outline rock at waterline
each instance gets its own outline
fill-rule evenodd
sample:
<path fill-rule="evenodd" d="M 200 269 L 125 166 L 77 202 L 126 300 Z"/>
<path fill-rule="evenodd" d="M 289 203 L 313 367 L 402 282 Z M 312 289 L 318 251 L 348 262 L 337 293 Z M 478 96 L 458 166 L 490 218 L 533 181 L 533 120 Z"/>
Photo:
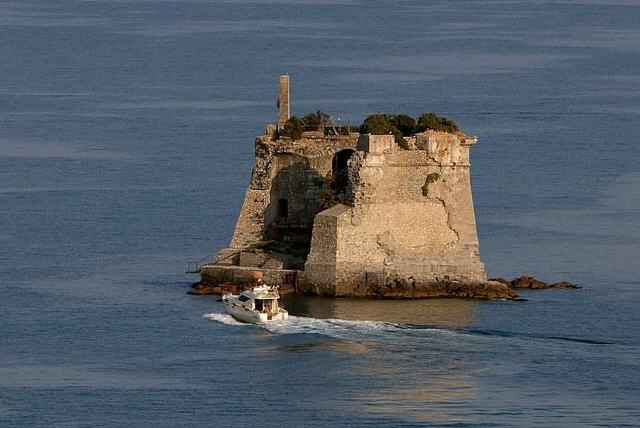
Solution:
<path fill-rule="evenodd" d="M 488 281 L 499 282 L 508 286 L 513 289 L 546 289 L 551 288 L 574 289 L 582 288 L 581 286 L 565 281 L 550 284 L 530 276 L 521 276 L 510 281 L 504 278 L 493 278 Z"/>
<path fill-rule="evenodd" d="M 562 282 L 555 283 L 550 285 L 550 288 L 555 288 L 574 289 L 578 289 L 582 288 L 582 286 L 575 284 L 570 283 L 566 281 L 560 281 Z"/>
<path fill-rule="evenodd" d="M 511 281 L 501 277 L 497 278 L 491 278 L 487 281 L 498 282 L 508 286 L 509 287 L 511 287 Z"/>
<path fill-rule="evenodd" d="M 511 283 L 511 288 L 526 289 L 545 289 L 550 287 L 548 283 L 529 276 L 522 276 L 514 279 Z"/>

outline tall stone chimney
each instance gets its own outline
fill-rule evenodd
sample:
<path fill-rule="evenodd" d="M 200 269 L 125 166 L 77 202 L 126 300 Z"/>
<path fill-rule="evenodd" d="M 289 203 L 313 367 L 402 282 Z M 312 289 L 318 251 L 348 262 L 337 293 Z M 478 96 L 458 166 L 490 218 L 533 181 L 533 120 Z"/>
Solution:
<path fill-rule="evenodd" d="M 277 103 L 279 110 L 277 122 L 277 126 L 283 126 L 290 117 L 290 103 L 289 80 L 289 75 L 285 74 L 279 76 L 279 95 Z"/>

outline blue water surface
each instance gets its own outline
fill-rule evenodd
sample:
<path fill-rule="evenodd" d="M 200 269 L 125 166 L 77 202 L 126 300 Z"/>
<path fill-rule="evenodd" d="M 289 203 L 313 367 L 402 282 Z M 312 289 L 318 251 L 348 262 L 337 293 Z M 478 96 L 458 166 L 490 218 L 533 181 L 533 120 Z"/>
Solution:
<path fill-rule="evenodd" d="M 432 1 L 284 0 L 0 0 L 0 426 L 355 426 L 636 426 L 640 424 L 640 259 L 640 3 L 632 0 L 436 0 Z M 585 289 L 523 292 L 526 302 L 445 300 L 401 302 L 293 298 L 285 302 L 294 316 L 287 322 L 266 327 L 241 325 L 228 318 L 216 298 L 185 295 L 195 277 L 184 274 L 186 262 L 227 246 L 253 162 L 253 140 L 274 117 L 278 74 L 291 73 L 293 113 L 326 110 L 343 123 L 358 123 L 369 113 L 434 111 L 454 118 L 465 132 L 481 138 L 473 150 L 472 178 L 482 258 L 490 276 L 534 275 L 548 281 L 571 280 Z"/>

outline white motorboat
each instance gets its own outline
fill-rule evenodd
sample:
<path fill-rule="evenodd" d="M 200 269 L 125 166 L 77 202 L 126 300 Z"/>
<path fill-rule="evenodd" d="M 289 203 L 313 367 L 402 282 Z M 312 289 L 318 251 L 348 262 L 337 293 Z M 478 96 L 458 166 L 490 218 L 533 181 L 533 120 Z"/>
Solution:
<path fill-rule="evenodd" d="M 284 309 L 280 307 L 278 303 L 279 295 L 277 286 L 271 286 L 264 284 L 259 284 L 251 288 L 243 291 L 238 295 L 228 294 L 222 295 L 222 300 L 228 313 L 238 320 L 249 323 L 259 323 L 280 320 L 284 320 L 288 318 L 288 312 Z"/>

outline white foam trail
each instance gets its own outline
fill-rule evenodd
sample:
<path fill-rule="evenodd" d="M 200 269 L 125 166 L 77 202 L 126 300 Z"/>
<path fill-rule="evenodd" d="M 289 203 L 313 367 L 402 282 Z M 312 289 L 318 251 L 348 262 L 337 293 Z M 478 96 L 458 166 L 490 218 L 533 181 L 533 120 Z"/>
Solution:
<path fill-rule="evenodd" d="M 434 335 L 453 335 L 457 333 L 444 329 L 432 328 L 415 329 L 408 325 L 379 321 L 364 321 L 333 319 L 320 319 L 305 317 L 291 316 L 286 320 L 256 324 L 260 327 L 274 334 L 284 335 L 291 334 L 317 334 L 338 339 L 357 340 L 387 340 L 396 337 L 405 337 L 409 335 L 416 337 L 434 337 Z M 228 314 L 220 313 L 203 314 L 203 317 L 228 325 L 239 326 L 246 326 L 253 325 L 240 322 Z"/>
<path fill-rule="evenodd" d="M 320 334 L 336 338 L 343 338 L 352 337 L 355 335 L 368 335 L 402 329 L 402 327 L 396 324 L 377 321 L 354 321 L 335 319 L 320 319 L 304 317 L 289 316 L 288 320 L 270 322 L 256 324 L 260 327 L 274 334 L 301 334 L 305 333 L 316 334 Z M 250 324 L 240 322 L 228 314 L 222 313 L 211 313 L 203 315 L 203 317 L 209 319 L 219 322 L 226 325 L 241 326 L 249 326 Z"/>
<path fill-rule="evenodd" d="M 334 319 L 319 319 L 303 317 L 290 316 L 288 320 L 262 324 L 261 326 L 268 331 L 275 334 L 319 334 L 340 339 L 387 339 L 395 335 L 401 334 L 405 334 L 411 330 L 404 325 L 387 322 L 377 321 L 361 321 Z"/>
<path fill-rule="evenodd" d="M 203 317 L 219 322 L 226 325 L 241 326 L 246 325 L 250 324 L 243 323 L 238 321 L 229 314 L 217 313 L 211 313 L 203 315 Z"/>

